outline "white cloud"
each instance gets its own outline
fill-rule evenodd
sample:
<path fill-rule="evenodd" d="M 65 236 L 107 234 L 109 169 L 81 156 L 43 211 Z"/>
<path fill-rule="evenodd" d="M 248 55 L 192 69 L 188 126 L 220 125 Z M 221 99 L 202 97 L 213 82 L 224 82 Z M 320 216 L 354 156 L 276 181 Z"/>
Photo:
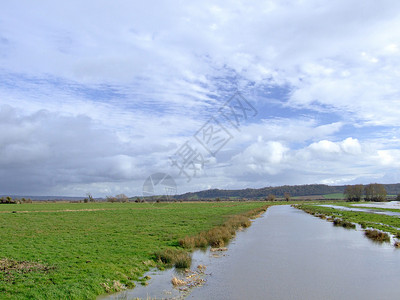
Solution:
<path fill-rule="evenodd" d="M 347 153 L 355 155 L 361 154 L 362 150 L 361 151 L 361 146 L 358 140 L 350 137 L 341 142 L 341 147 L 344 152 Z"/>
<path fill-rule="evenodd" d="M 361 146 L 358 140 L 350 137 L 338 143 L 327 140 L 322 140 L 318 142 L 311 144 L 308 148 L 313 152 L 320 153 L 318 154 L 338 155 L 342 153 L 344 154 L 357 155 L 361 154 Z"/>
<path fill-rule="evenodd" d="M 234 166 L 241 166 L 236 170 L 240 173 L 246 173 L 246 172 L 262 174 L 264 173 L 271 174 L 276 174 L 280 170 L 285 159 L 285 154 L 288 149 L 283 145 L 279 142 L 273 141 L 268 142 L 264 142 L 260 141 L 249 146 L 241 153 L 237 155 L 232 158 L 232 162 Z"/>
<path fill-rule="evenodd" d="M 259 119 L 250 120 L 209 166 L 208 175 L 185 185 L 184 189 L 191 190 L 213 185 L 239 187 L 273 184 L 324 182 L 341 183 L 363 178 L 389 178 L 387 174 L 399 174 L 394 168 L 398 160 L 400 113 L 400 38 L 398 13 L 400 2 L 396 1 L 292 1 L 225 1 L 161 2 L 101 1 L 94 3 L 74 1 L 62 2 L 43 1 L 32 3 L 17 1 L 3 3 L 0 18 L 0 101 L 1 109 L 0 162 L 5 192 L 18 192 L 21 186 L 26 186 L 26 191 L 80 193 L 87 188 L 98 190 L 100 194 L 118 191 L 139 191 L 141 178 L 153 171 L 168 170 L 168 156 L 195 133 L 205 120 L 238 88 L 262 108 L 269 103 L 267 90 L 281 87 L 287 94 L 271 96 L 275 104 L 270 111 L 259 110 Z M 221 167 L 230 163 L 233 167 Z"/>
<path fill-rule="evenodd" d="M 325 140 L 319 141 L 321 142 L 311 144 L 309 147 L 312 151 L 316 151 L 314 152 L 325 154 L 323 153 L 334 154 L 339 154 L 341 151 L 340 146 L 335 143 Z"/>
<path fill-rule="evenodd" d="M 390 149 L 392 150 L 380 150 L 377 152 L 378 156 L 378 162 L 384 166 L 389 166 L 393 168 L 399 168 L 400 166 L 400 150 Z"/>

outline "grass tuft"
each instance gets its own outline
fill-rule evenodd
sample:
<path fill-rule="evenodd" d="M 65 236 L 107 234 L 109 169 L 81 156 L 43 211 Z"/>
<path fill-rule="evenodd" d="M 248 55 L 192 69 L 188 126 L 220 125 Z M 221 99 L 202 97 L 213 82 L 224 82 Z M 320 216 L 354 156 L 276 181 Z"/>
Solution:
<path fill-rule="evenodd" d="M 333 220 L 333 225 L 336 226 L 340 226 L 344 228 L 351 229 L 355 229 L 356 227 L 356 225 L 350 222 L 342 220 L 342 219 L 337 218 Z"/>
<path fill-rule="evenodd" d="M 191 255 L 187 252 L 184 250 L 180 249 L 176 249 L 166 248 L 168 249 L 161 250 L 155 253 L 156 257 L 157 260 L 164 264 L 168 266 L 174 266 L 177 268 L 189 268 L 191 264 Z"/>
<path fill-rule="evenodd" d="M 390 238 L 388 234 L 377 230 L 365 230 L 365 235 L 370 239 L 377 242 L 390 242 Z"/>

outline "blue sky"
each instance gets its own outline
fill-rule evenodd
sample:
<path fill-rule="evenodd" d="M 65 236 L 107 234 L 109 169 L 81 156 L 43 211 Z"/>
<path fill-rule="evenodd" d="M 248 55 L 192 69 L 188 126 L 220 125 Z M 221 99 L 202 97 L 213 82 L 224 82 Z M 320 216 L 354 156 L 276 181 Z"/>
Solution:
<path fill-rule="evenodd" d="M 177 183 L 178 193 L 213 188 L 227 189 L 297 184 L 400 183 L 400 3 L 396 1 L 331 1 L 303 0 L 299 1 L 145 1 L 69 1 L 65 2 L 43 1 L 9 1 L 1 4 L 0 21 L 0 194 L 58 195 L 79 196 L 91 193 L 96 196 L 121 194 L 141 195 L 143 184 L 149 175 L 160 172 L 170 174 Z M 219 111 L 238 91 L 256 112 L 240 119 L 240 126 L 233 126 Z M 219 150 L 212 156 L 196 138 L 212 116 L 219 121 L 212 126 L 230 139 L 213 136 Z M 183 145 L 189 145 L 192 152 L 181 155 Z M 183 169 L 171 164 L 174 158 Z"/>

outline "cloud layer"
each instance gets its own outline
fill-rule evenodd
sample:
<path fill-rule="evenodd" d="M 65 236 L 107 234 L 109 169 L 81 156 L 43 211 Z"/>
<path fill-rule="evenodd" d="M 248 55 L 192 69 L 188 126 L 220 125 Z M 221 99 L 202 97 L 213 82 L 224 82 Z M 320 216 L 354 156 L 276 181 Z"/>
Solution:
<path fill-rule="evenodd" d="M 400 127 L 400 31 L 400 3 L 394 1 L 335 1 L 307 0 L 303 1 L 223 1 L 161 2 L 99 1 L 95 3 L 72 1 L 61 3 L 42 1 L 31 3 L 13 1 L 2 5 L 0 18 L 0 194 L 28 194 L 83 195 L 89 191 L 97 196 L 120 193 L 140 196 L 143 182 L 151 174 L 157 172 L 171 173 L 178 183 L 178 193 L 208 188 L 237 188 L 287 184 L 320 183 L 338 184 L 378 182 L 400 182 Z M 240 128 L 226 127 L 233 137 L 214 158 L 206 154 L 193 136 L 211 116 L 218 116 L 218 110 L 238 90 L 258 111 L 258 115 L 242 122 Z M 208 158 L 204 168 L 189 183 L 168 160 L 187 140 Z"/>

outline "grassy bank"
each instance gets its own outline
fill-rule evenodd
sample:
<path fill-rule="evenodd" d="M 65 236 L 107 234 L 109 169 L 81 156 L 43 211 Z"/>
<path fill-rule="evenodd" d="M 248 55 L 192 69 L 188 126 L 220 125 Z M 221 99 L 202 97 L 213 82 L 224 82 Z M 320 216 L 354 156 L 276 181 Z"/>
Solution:
<path fill-rule="evenodd" d="M 217 226 L 221 226 L 233 217 L 264 206 L 266 202 L 237 203 L 221 202 L 219 203 L 176 203 L 167 205 L 163 204 L 113 203 L 61 204 L 29 204 L 0 206 L 0 293 L 2 298 L 19 299 L 29 298 L 42 299 L 94 299 L 97 295 L 118 290 L 124 287 L 133 287 L 136 281 L 140 280 L 144 273 L 156 264 L 156 250 L 175 249 L 182 249 L 178 242 L 188 236 L 195 236 L 202 232 L 206 232 Z"/>
<path fill-rule="evenodd" d="M 233 216 L 228 219 L 222 224 L 214 227 L 206 231 L 201 232 L 193 236 L 187 236 L 179 241 L 180 245 L 185 248 L 189 249 L 200 248 L 204 248 L 209 246 L 214 247 L 222 247 L 226 245 L 229 241 L 229 240 L 235 236 L 237 230 L 251 226 L 251 219 L 255 218 L 267 210 L 268 205 L 266 205 L 261 207 Z"/>
<path fill-rule="evenodd" d="M 320 206 L 307 204 L 308 205 L 302 205 L 296 206 L 299 208 L 311 214 L 318 216 L 325 215 L 334 218 L 340 218 L 344 222 L 356 223 L 360 224 L 364 228 L 372 228 L 388 232 L 400 238 L 400 230 L 396 229 L 400 227 L 400 218 L 394 216 L 390 216 L 375 214 L 364 212 L 344 211 L 328 207 L 324 207 Z"/>

